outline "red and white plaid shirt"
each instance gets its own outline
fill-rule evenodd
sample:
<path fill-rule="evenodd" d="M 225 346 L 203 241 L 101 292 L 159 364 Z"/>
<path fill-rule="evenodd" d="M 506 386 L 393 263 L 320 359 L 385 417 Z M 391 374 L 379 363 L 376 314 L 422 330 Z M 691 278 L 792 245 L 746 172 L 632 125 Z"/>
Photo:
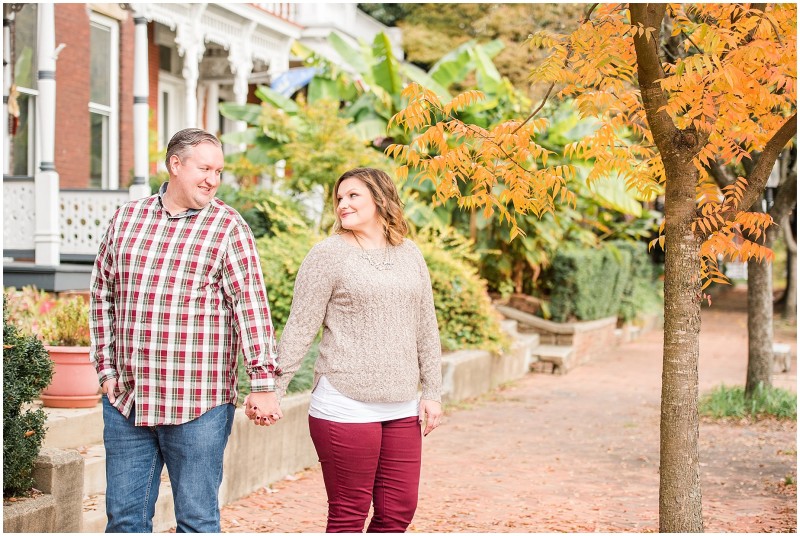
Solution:
<path fill-rule="evenodd" d="M 115 407 L 128 418 L 135 401 L 136 413 L 135 424 L 148 426 L 186 423 L 220 404 L 237 402 L 237 356 L 242 351 L 253 392 L 274 390 L 277 367 L 274 333 L 258 255 L 251 230 L 237 212 L 215 198 L 204 208 L 170 216 L 161 204 L 160 193 L 122 206 L 113 217 L 100 246 L 91 280 L 91 353 L 101 384 L 112 377 L 118 379 Z"/>

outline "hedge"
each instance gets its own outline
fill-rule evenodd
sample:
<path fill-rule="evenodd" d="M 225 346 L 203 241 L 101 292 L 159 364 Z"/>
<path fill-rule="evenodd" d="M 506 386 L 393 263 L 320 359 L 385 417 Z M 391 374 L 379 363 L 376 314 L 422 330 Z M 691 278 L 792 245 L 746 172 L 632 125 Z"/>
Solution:
<path fill-rule="evenodd" d="M 624 321 L 632 320 L 641 311 L 652 309 L 659 300 L 658 288 L 653 267 L 646 253 L 645 244 L 616 241 L 602 243 L 598 249 L 563 248 L 557 253 L 552 264 L 553 288 L 551 295 L 550 311 L 554 322 L 564 322 L 573 320 L 586 321 L 618 315 Z"/>

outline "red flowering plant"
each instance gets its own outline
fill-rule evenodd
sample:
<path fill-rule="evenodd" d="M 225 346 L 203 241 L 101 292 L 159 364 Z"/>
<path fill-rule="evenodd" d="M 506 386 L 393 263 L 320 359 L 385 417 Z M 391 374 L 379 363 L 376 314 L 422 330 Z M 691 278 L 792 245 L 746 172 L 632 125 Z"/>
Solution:
<path fill-rule="evenodd" d="M 57 299 L 54 295 L 38 289 L 34 286 L 26 286 L 19 290 L 13 287 L 5 288 L 4 293 L 4 299 L 8 315 L 8 321 L 18 327 L 22 333 L 39 337 L 48 314 L 57 305 Z"/>

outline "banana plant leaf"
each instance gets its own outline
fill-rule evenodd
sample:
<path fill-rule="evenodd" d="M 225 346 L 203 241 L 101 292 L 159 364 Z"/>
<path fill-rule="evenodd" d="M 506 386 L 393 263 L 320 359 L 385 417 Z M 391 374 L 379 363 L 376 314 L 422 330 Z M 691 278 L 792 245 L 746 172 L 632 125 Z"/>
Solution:
<path fill-rule="evenodd" d="M 294 101 L 286 97 L 266 86 L 259 85 L 255 93 L 263 101 L 267 102 L 280 109 L 292 115 L 297 113 L 299 109 L 298 104 Z"/>
<path fill-rule="evenodd" d="M 374 115 L 373 117 L 361 120 L 356 123 L 351 123 L 347 128 L 356 135 L 360 139 L 366 142 L 370 142 L 376 139 L 387 135 L 387 121 Z"/>
<path fill-rule="evenodd" d="M 329 99 L 337 101 L 343 100 L 336 80 L 315 76 L 309 84 L 308 91 L 308 102 L 313 103 L 321 99 Z"/>
<path fill-rule="evenodd" d="M 374 61 L 372 68 L 373 78 L 376 84 L 383 88 L 390 95 L 398 95 L 402 92 L 403 86 L 399 70 L 399 62 L 395 56 L 388 37 L 385 33 L 381 32 L 375 36 L 373 43 L 372 50 Z"/>
<path fill-rule="evenodd" d="M 422 69 L 410 63 L 403 63 L 400 68 L 400 72 L 411 80 L 431 90 L 445 102 L 449 101 L 452 97 L 452 96 L 446 87 L 438 82 L 426 72 Z"/>
<path fill-rule="evenodd" d="M 222 115 L 227 118 L 238 121 L 244 121 L 249 124 L 256 124 L 261 114 L 261 106 L 256 104 L 243 104 L 243 105 L 231 102 L 224 102 L 219 104 L 219 110 Z"/>
<path fill-rule="evenodd" d="M 363 52 L 355 48 L 348 43 L 336 32 L 331 32 L 328 38 L 331 45 L 341 58 L 363 76 L 367 76 L 370 71 L 370 64 L 367 57 L 365 58 Z M 368 83 L 372 83 L 369 79 Z"/>

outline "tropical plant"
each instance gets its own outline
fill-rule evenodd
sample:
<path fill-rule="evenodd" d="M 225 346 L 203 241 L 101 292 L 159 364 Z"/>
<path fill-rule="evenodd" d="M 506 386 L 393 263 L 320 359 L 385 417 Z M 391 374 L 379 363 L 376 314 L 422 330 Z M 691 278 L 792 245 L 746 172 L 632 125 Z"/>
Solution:
<path fill-rule="evenodd" d="M 551 49 L 551 55 L 533 70 L 532 79 L 548 84 L 547 98 L 558 85 L 557 97 L 573 97 L 582 115 L 598 117 L 601 125 L 586 138 L 567 147 L 565 155 L 595 160 L 588 182 L 610 175 L 623 177 L 627 186 L 647 195 L 665 187 L 665 220 L 656 242 L 665 249 L 665 324 L 661 422 L 660 525 L 661 532 L 699 532 L 703 527 L 698 461 L 697 372 L 702 285 L 725 280 L 717 265 L 717 257 L 769 259 L 770 251 L 756 242 L 771 222 L 769 216 L 744 212 L 760 197 L 777 156 L 796 134 L 796 4 L 592 4 L 576 30 L 567 35 L 538 31 L 531 44 Z M 520 214 L 554 212 L 555 203 L 576 203 L 575 194 L 565 189 L 575 170 L 567 165 L 548 165 L 549 152 L 536 141 L 549 122 L 537 116 L 542 104 L 527 116 L 486 129 L 459 121 L 455 113 L 484 98 L 480 92 L 468 91 L 445 103 L 434 92 L 412 84 L 404 90 L 410 104 L 390 122 L 416 134 L 413 144 L 390 146 L 386 151 L 406 165 L 401 174 L 412 168 L 435 184 L 437 198 L 457 198 L 462 207 L 479 208 L 511 223 L 512 238 L 521 233 L 517 220 Z M 696 198 L 697 190 L 709 174 L 708 165 L 717 160 L 738 162 L 752 157 L 753 169 L 724 190 L 724 198 Z M 470 195 L 461 195 L 458 182 L 470 184 Z"/>
<path fill-rule="evenodd" d="M 347 170 L 357 167 L 375 167 L 391 171 L 393 164 L 379 152 L 370 148 L 349 129 L 350 119 L 338 116 L 338 102 L 325 99 L 319 100 L 312 104 L 287 99 L 273 90 L 264 86 L 258 88 L 257 95 L 265 101 L 260 105 L 251 104 L 242 106 L 224 102 L 220 107 L 222 113 L 230 118 L 249 121 L 251 126 L 245 132 L 222 136 L 225 142 L 246 142 L 250 145 L 244 154 L 230 155 L 225 158 L 232 161 L 243 158 L 266 167 L 281 161 L 286 161 L 285 177 L 280 178 L 273 172 L 274 181 L 286 191 L 305 193 L 316 192 L 323 200 L 323 216 L 331 215 L 332 187 L 339 176 Z M 327 228 L 332 222 L 322 226 Z"/>

